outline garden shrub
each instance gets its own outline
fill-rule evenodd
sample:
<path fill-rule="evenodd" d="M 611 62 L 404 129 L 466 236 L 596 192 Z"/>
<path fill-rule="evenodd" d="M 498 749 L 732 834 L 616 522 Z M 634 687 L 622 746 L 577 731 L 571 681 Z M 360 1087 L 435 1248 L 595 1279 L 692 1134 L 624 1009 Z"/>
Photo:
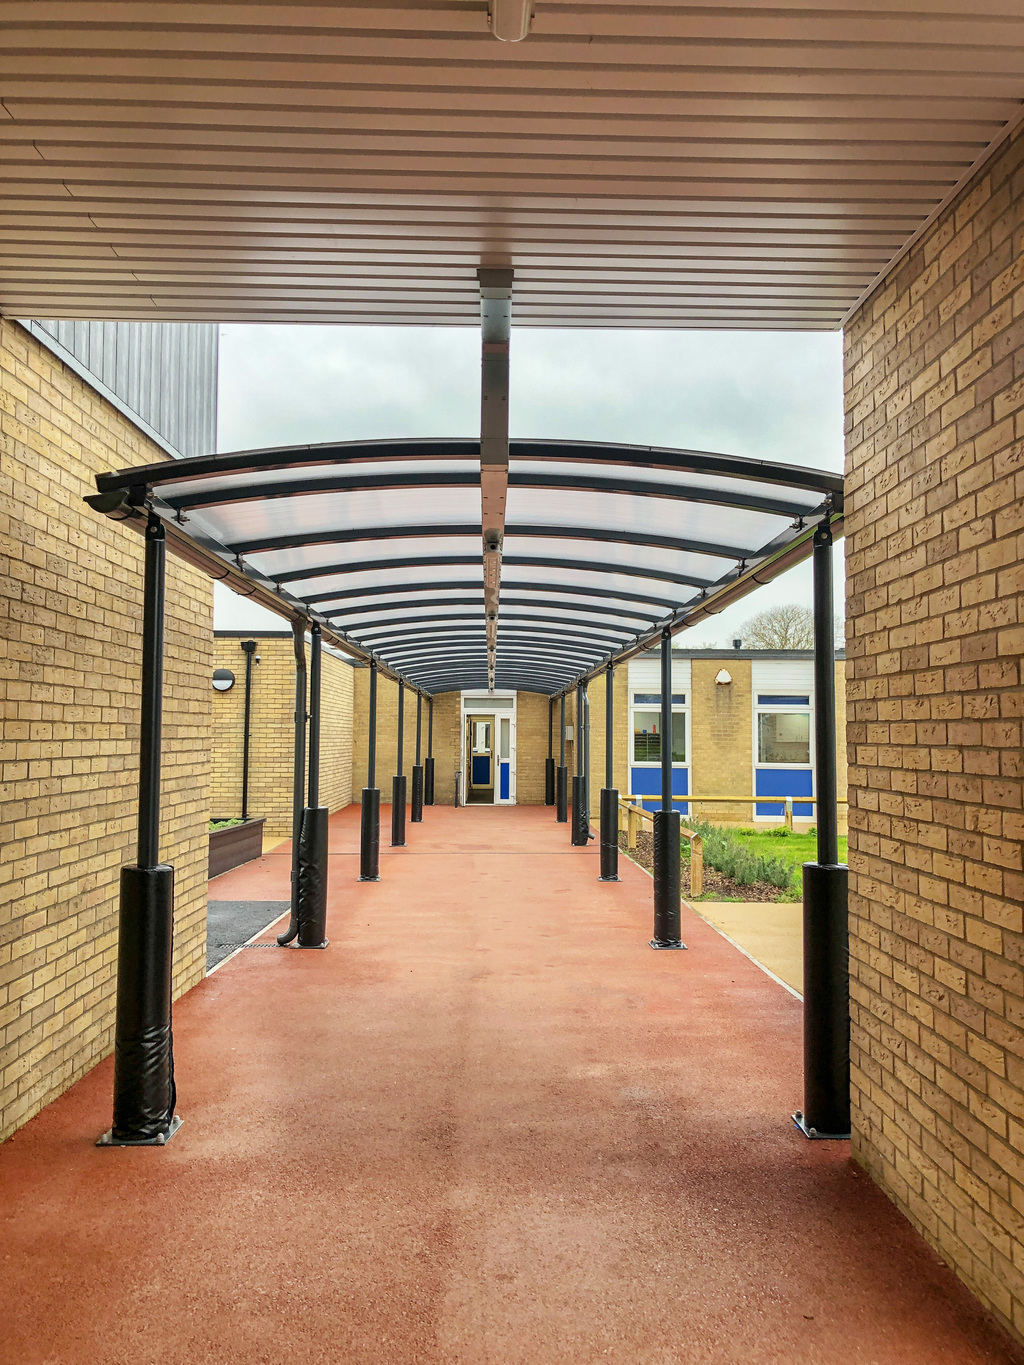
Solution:
<path fill-rule="evenodd" d="M 743 845 L 734 837 L 719 827 L 698 818 L 692 818 L 685 823 L 702 838 L 704 863 L 740 885 L 750 885 L 760 882 L 785 890 L 790 888 L 794 881 L 794 868 L 785 858 L 756 853 Z"/>

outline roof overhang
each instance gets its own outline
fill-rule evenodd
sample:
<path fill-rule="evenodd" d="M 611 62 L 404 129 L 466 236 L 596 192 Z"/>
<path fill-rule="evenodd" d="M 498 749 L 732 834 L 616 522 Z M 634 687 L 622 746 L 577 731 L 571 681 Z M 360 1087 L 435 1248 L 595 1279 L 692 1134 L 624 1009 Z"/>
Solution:
<path fill-rule="evenodd" d="M 1019 119 L 1024 98 L 1024 11 L 1001 0 L 738 0 L 728 5 L 537 0 L 527 41 L 495 42 L 485 0 L 396 0 L 389 4 L 111 4 L 104 0 L 6 3 L 0 22 L 0 161 L 5 189 L 0 216 L 0 308 L 7 316 L 473 325 L 479 318 L 478 267 L 514 267 L 517 326 L 834 329 Z"/>

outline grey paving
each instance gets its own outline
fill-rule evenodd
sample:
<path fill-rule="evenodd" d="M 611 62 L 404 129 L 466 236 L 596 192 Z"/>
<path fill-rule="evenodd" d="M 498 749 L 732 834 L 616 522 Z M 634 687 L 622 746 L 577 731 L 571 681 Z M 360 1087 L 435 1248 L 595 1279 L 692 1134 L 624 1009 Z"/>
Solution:
<path fill-rule="evenodd" d="M 208 903 L 207 930 L 207 971 L 289 909 L 289 901 L 250 901 L 212 900 Z"/>

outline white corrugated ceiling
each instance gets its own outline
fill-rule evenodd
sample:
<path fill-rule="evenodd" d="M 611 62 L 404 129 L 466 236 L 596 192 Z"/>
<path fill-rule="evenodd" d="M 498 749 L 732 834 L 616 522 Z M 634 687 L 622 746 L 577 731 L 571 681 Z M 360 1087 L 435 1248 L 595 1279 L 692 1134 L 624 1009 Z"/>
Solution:
<path fill-rule="evenodd" d="M 488 32 L 486 0 L 368 0 L 364 4 L 23 2 L 0 4 L 0 309 L 10 316 L 476 324 L 479 317 L 478 265 L 514 265 L 516 325 L 833 328 L 1019 114 L 1024 96 L 1024 8 L 1007 0 L 853 0 L 684 4 L 538 0 L 532 34 L 523 44 L 498 43 Z"/>

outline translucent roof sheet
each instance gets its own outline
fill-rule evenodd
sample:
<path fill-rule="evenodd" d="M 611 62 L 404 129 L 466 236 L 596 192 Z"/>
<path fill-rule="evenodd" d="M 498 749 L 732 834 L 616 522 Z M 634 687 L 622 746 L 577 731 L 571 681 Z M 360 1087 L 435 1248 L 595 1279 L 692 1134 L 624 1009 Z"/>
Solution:
<path fill-rule="evenodd" d="M 485 613 L 479 442 L 404 440 L 291 447 L 177 461 L 99 476 L 99 507 L 114 517 L 141 519 L 144 503 L 165 520 L 172 547 L 217 575 L 244 581 L 262 601 L 321 623 L 328 638 L 431 692 L 487 684 L 488 628 Z M 500 583 L 498 614 L 489 634 L 496 646 L 496 684 L 555 693 L 604 662 L 650 646 L 664 624 L 676 630 L 701 602 L 754 587 L 759 568 L 791 548 L 803 552 L 814 522 L 841 510 L 841 480 L 834 474 L 699 452 L 581 442 L 512 441 L 510 445 L 504 538 L 499 559 L 491 560 Z"/>

